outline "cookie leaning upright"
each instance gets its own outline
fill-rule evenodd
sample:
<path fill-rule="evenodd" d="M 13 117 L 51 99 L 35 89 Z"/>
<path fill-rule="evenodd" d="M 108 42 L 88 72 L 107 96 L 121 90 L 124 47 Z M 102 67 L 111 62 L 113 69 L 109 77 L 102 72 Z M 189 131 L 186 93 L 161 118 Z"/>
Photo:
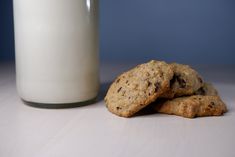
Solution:
<path fill-rule="evenodd" d="M 204 85 L 203 81 L 201 77 L 196 70 L 187 65 L 175 63 L 171 63 L 173 64 L 170 64 L 174 72 L 174 76 L 172 80 L 171 81 L 171 85 L 170 89 L 161 96 L 163 98 L 171 98 L 194 94 L 199 89 Z"/>
<path fill-rule="evenodd" d="M 157 61 L 153 60 L 147 63 L 142 64 L 122 74 L 118 77 L 116 79 L 112 84 L 109 89 L 105 98 L 105 102 L 107 107 L 109 111 L 119 116 L 128 117 L 133 116 L 137 112 L 149 104 L 154 101 L 164 92 L 168 89 L 170 85 L 170 81 L 173 76 L 173 71 L 171 67 L 166 63 L 162 61 Z"/>

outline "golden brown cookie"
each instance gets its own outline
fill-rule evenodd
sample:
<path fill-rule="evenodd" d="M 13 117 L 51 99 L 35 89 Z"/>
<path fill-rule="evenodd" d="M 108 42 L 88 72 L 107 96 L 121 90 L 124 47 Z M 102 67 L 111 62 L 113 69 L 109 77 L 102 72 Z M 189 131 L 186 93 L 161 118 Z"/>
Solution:
<path fill-rule="evenodd" d="M 227 110 L 226 106 L 219 96 L 211 96 L 193 95 L 195 96 L 191 96 L 176 98 L 175 99 L 156 102 L 153 105 L 154 110 L 161 113 L 170 114 L 176 115 L 188 118 L 191 118 L 205 116 L 219 116 L 226 112 Z"/>
<path fill-rule="evenodd" d="M 162 98 L 166 98 L 170 99 L 176 97 L 194 94 L 197 90 L 203 86 L 203 81 L 200 75 L 193 69 L 190 66 L 176 63 L 172 63 L 171 66 L 174 72 L 174 76 L 172 80 L 171 81 L 170 89 L 161 96 Z"/>
<path fill-rule="evenodd" d="M 215 88 L 211 83 L 204 83 L 202 87 L 197 91 L 193 94 L 198 95 L 207 95 L 214 96 L 218 95 L 218 92 Z"/>
<path fill-rule="evenodd" d="M 109 89 L 105 98 L 105 102 L 107 107 L 109 111 L 119 116 L 128 117 L 133 116 L 137 112 L 149 104 L 154 101 L 164 92 L 169 88 L 170 82 L 173 76 L 173 72 L 171 67 L 166 63 L 162 61 L 157 61 L 153 60 L 147 63 L 142 64 L 122 74 L 118 77 L 116 79 L 112 84 Z"/>

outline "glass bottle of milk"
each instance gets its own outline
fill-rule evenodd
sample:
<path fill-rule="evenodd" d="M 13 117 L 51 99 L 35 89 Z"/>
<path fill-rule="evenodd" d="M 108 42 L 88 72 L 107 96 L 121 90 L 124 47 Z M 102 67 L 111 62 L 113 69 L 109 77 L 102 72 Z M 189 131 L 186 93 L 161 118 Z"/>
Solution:
<path fill-rule="evenodd" d="M 15 51 L 16 57 L 16 80 L 18 92 L 21 98 L 25 101 L 35 106 L 52 108 L 63 107 L 71 107 L 72 104 L 80 105 L 95 99 L 98 93 L 99 85 L 98 58 L 98 0 L 14 0 Z"/>

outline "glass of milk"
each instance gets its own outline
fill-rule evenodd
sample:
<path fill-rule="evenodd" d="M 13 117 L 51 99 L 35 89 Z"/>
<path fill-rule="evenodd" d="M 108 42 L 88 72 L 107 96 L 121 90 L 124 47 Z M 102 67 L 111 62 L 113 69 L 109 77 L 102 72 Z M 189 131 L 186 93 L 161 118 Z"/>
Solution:
<path fill-rule="evenodd" d="M 98 66 L 99 68 L 98 53 L 98 0 L 14 0 L 14 17 L 15 39 L 16 69 L 16 78 L 17 88 L 19 95 L 25 102 L 29 102 L 33 106 L 53 108 L 68 107 L 84 104 L 93 100 L 97 97 L 99 86 L 99 77 Z"/>

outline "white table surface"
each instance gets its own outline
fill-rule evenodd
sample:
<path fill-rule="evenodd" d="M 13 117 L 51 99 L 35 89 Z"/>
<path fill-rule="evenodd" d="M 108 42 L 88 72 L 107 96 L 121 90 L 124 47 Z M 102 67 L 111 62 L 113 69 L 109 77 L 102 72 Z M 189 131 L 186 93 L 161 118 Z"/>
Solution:
<path fill-rule="evenodd" d="M 102 85 L 99 99 L 97 103 L 87 106 L 68 109 L 42 109 L 30 107 L 22 103 L 16 92 L 14 68 L 13 64 L 2 63 L 0 66 L 0 157 L 96 157 L 142 157 L 175 157 L 235 157 L 235 72 L 234 66 L 200 66 L 198 69 L 204 77 L 214 83 L 228 107 L 229 112 L 220 117 L 210 117 L 190 119 L 174 116 L 159 114 L 155 114 L 125 118 L 118 117 L 108 112 L 102 99 L 109 83 L 116 75 L 132 66 L 128 64 L 105 64 L 101 66 L 101 79 Z"/>

